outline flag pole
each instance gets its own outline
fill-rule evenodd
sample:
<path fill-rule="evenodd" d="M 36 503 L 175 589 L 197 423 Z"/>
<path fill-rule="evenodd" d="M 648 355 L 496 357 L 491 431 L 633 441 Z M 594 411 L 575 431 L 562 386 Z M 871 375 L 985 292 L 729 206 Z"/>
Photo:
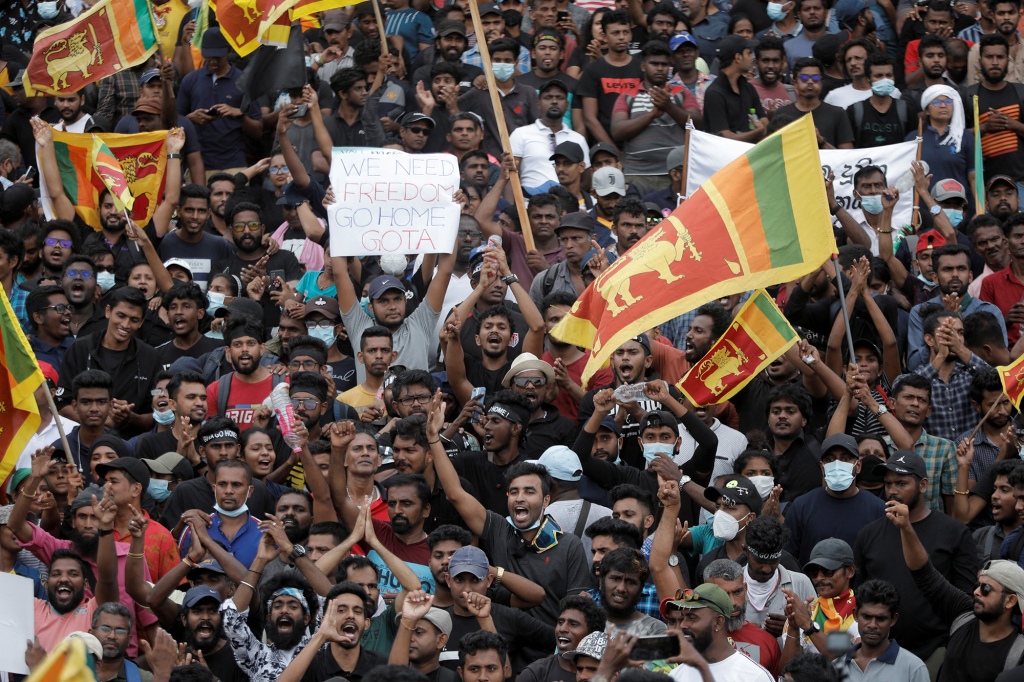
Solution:
<path fill-rule="evenodd" d="M 842 272 L 839 266 L 837 254 L 833 254 L 831 259 L 835 269 L 837 286 L 839 293 L 839 298 L 841 305 L 841 310 L 845 320 L 845 334 L 848 346 L 850 362 L 853 362 L 855 354 L 850 323 L 850 317 L 845 298 L 845 293 L 842 281 Z"/>
<path fill-rule="evenodd" d="M 384 22 L 379 5 L 378 0 L 371 0 L 371 4 L 373 8 L 378 28 L 379 37 L 381 45 L 381 55 L 384 56 L 389 54 L 389 44 L 387 40 Z"/>
<path fill-rule="evenodd" d="M 980 214 L 985 203 L 984 186 L 984 174 L 982 164 L 983 158 L 980 131 L 980 122 L 979 99 L 978 95 L 973 95 L 973 113 L 975 144 L 975 185 L 974 190 L 976 203 L 975 210 L 975 214 Z"/>
<path fill-rule="evenodd" d="M 692 118 L 688 118 L 684 129 L 684 156 L 682 170 L 681 190 L 679 193 L 683 198 L 687 196 L 690 141 L 691 131 L 693 128 Z M 681 202 L 677 196 L 677 206 Z"/>
<path fill-rule="evenodd" d="M 920 197 L 915 187 L 914 194 L 914 199 L 912 217 L 912 224 L 915 234 L 921 226 L 920 205 Z M 924 119 L 923 112 L 919 117 L 917 138 L 916 161 L 920 165 L 922 154 Z"/>
<path fill-rule="evenodd" d="M 481 56 L 484 74 L 499 134 L 502 149 L 507 151 L 511 150 L 511 145 L 501 101 L 502 96 L 499 92 L 492 69 L 490 56 L 482 26 L 477 0 L 470 0 L 468 4 L 471 14 L 478 47 Z M 509 177 L 527 251 L 535 249 L 534 241 L 518 170 L 514 169 L 510 172 Z"/>
<path fill-rule="evenodd" d="M 80 456 L 75 457 L 69 444 L 53 397 L 48 387 L 45 392 L 48 404 L 54 419 L 59 435 L 62 444 L 66 453 L 76 465 L 79 473 L 83 473 L 83 470 Z"/>

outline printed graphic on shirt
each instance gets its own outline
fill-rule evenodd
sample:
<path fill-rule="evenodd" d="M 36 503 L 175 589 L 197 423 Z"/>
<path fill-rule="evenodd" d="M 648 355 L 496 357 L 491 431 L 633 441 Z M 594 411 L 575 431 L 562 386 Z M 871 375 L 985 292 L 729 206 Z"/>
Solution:
<path fill-rule="evenodd" d="M 602 94 L 624 94 L 636 96 L 640 82 L 639 78 L 601 78 Z"/>
<path fill-rule="evenodd" d="M 1018 136 L 1013 130 L 1008 129 L 990 133 L 982 134 L 982 152 L 985 159 L 1015 152 L 1018 147 Z M 1004 114 L 1015 121 L 1020 119 L 1020 104 L 1016 104 L 996 108 L 995 110 Z M 980 124 L 984 126 L 992 114 L 988 111 L 980 114 Z"/>

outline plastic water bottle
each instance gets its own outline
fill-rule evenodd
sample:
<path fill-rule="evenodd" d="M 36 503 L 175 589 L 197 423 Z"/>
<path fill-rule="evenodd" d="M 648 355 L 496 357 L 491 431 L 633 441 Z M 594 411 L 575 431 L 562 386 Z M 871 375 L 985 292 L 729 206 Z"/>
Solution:
<path fill-rule="evenodd" d="M 488 239 L 488 245 L 497 248 L 502 248 L 502 240 L 501 236 L 497 235 L 491 235 Z"/>
<path fill-rule="evenodd" d="M 270 394 L 270 402 L 278 418 L 279 427 L 284 441 L 292 449 L 293 453 L 301 453 L 300 436 L 292 429 L 292 423 L 295 417 L 294 410 L 288 390 L 288 384 L 280 383 Z"/>
<path fill-rule="evenodd" d="M 614 391 L 614 396 L 617 401 L 622 402 L 637 402 L 645 397 L 644 389 L 647 382 L 641 382 L 634 384 L 624 384 L 618 387 Z"/>

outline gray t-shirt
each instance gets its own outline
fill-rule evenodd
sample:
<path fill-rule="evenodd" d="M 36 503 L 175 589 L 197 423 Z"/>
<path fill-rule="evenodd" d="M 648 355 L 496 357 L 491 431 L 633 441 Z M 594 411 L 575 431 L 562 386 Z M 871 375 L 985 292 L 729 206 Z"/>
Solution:
<path fill-rule="evenodd" d="M 664 635 L 667 631 L 667 624 L 643 613 L 640 618 L 629 622 L 626 626 L 615 625 L 608 621 L 606 630 L 610 636 L 620 632 L 639 637 Z"/>
<path fill-rule="evenodd" d="M 428 370 L 431 335 L 441 312 L 432 310 L 428 301 L 424 299 L 411 315 L 406 318 L 398 329 L 393 331 L 393 347 L 398 354 L 394 364 L 402 365 L 410 369 Z M 374 319 L 367 315 L 360 305 L 356 304 L 348 311 L 342 311 L 342 318 L 349 336 L 354 346 L 358 345 L 364 331 L 376 323 Z M 356 366 L 356 384 L 362 384 L 365 380 L 365 367 L 359 362 Z"/>
<path fill-rule="evenodd" d="M 235 246 L 222 237 L 203 232 L 199 243 L 188 243 L 179 238 L 177 229 L 164 236 L 158 248 L 158 254 L 164 262 L 172 258 L 179 258 L 185 260 L 189 265 L 192 271 L 194 281 L 205 291 L 210 278 L 213 264 L 222 262 L 231 257 L 235 251 Z"/>

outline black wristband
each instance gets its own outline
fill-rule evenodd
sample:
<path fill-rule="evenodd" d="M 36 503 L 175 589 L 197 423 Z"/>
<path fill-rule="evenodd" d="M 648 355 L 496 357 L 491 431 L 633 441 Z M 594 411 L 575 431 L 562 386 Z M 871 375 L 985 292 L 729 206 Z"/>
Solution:
<path fill-rule="evenodd" d="M 113 530 L 112 528 L 110 529 L 101 529 L 97 531 L 97 535 L 98 537 L 102 537 L 113 534 Z"/>

